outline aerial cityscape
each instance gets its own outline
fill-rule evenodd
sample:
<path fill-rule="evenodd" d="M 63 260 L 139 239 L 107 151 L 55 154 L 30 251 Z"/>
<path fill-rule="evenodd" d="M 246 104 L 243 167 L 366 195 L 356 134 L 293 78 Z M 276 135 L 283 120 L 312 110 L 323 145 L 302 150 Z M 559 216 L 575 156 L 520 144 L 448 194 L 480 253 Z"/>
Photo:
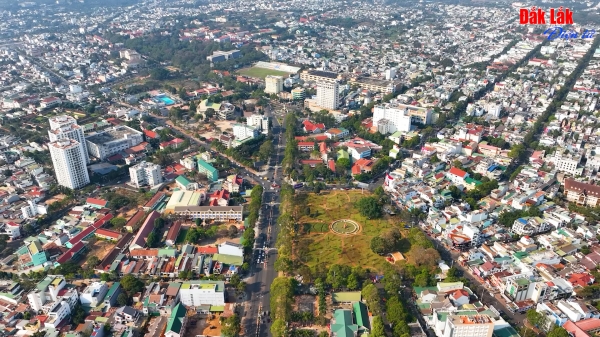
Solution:
<path fill-rule="evenodd" d="M 382 0 L 288 0 L 0 0 L 0 319 L 0 336 L 79 337 L 590 337 L 600 334 L 600 39 L 600 3 L 596 1 Z"/>

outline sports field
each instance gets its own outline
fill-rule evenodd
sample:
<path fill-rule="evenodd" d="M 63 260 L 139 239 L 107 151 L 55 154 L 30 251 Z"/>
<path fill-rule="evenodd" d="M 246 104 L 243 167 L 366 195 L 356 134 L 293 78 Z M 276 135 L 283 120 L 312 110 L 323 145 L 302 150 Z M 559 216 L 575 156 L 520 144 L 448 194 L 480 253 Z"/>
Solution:
<path fill-rule="evenodd" d="M 267 75 L 284 76 L 286 76 L 291 73 L 282 71 L 262 68 L 256 67 L 253 67 L 249 68 L 245 68 L 238 71 L 242 75 L 250 77 L 260 78 L 264 79 Z"/>

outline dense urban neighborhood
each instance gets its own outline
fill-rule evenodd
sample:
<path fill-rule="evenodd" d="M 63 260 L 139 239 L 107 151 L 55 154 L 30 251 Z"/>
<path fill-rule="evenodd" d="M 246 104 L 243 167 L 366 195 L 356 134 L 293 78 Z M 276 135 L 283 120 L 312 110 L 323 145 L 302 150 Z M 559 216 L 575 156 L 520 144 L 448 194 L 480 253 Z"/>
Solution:
<path fill-rule="evenodd" d="M 427 1 L 379 0 L 370 1 L 104 0 L 0 0 L 0 337 L 240 337 L 591 337 L 600 334 L 600 40 L 594 30 L 600 21 L 600 4 L 595 2 L 535 0 L 526 2 L 461 0 Z"/>

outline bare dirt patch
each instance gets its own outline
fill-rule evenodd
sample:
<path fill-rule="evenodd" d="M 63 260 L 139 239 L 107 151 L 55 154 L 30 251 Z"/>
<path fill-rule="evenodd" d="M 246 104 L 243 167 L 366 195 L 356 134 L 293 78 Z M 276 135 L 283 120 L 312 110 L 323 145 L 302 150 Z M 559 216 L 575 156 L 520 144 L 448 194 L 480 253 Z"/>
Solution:
<path fill-rule="evenodd" d="M 205 325 L 203 330 L 202 335 L 209 336 L 221 336 L 221 328 L 220 315 L 209 315 L 204 322 L 205 322 Z"/>

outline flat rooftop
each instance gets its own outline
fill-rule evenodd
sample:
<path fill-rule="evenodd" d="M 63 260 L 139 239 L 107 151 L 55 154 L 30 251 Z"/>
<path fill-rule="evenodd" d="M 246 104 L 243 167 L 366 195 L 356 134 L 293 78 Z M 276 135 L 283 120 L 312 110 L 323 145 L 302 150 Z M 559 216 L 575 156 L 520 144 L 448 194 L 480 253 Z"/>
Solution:
<path fill-rule="evenodd" d="M 339 75 L 338 73 L 334 72 L 319 70 L 308 70 L 307 73 L 314 76 L 324 77 L 333 79 L 337 79 Z"/>
<path fill-rule="evenodd" d="M 136 130 L 126 126 L 118 126 L 111 128 L 99 133 L 92 134 L 85 139 L 88 141 L 98 144 L 106 143 L 114 141 L 123 139 L 130 135 L 141 135 L 142 133 Z"/>
<path fill-rule="evenodd" d="M 393 81 L 389 80 L 380 79 L 369 77 L 359 77 L 351 80 L 351 82 L 361 83 L 380 86 L 386 87 L 392 85 L 393 85 Z"/>

